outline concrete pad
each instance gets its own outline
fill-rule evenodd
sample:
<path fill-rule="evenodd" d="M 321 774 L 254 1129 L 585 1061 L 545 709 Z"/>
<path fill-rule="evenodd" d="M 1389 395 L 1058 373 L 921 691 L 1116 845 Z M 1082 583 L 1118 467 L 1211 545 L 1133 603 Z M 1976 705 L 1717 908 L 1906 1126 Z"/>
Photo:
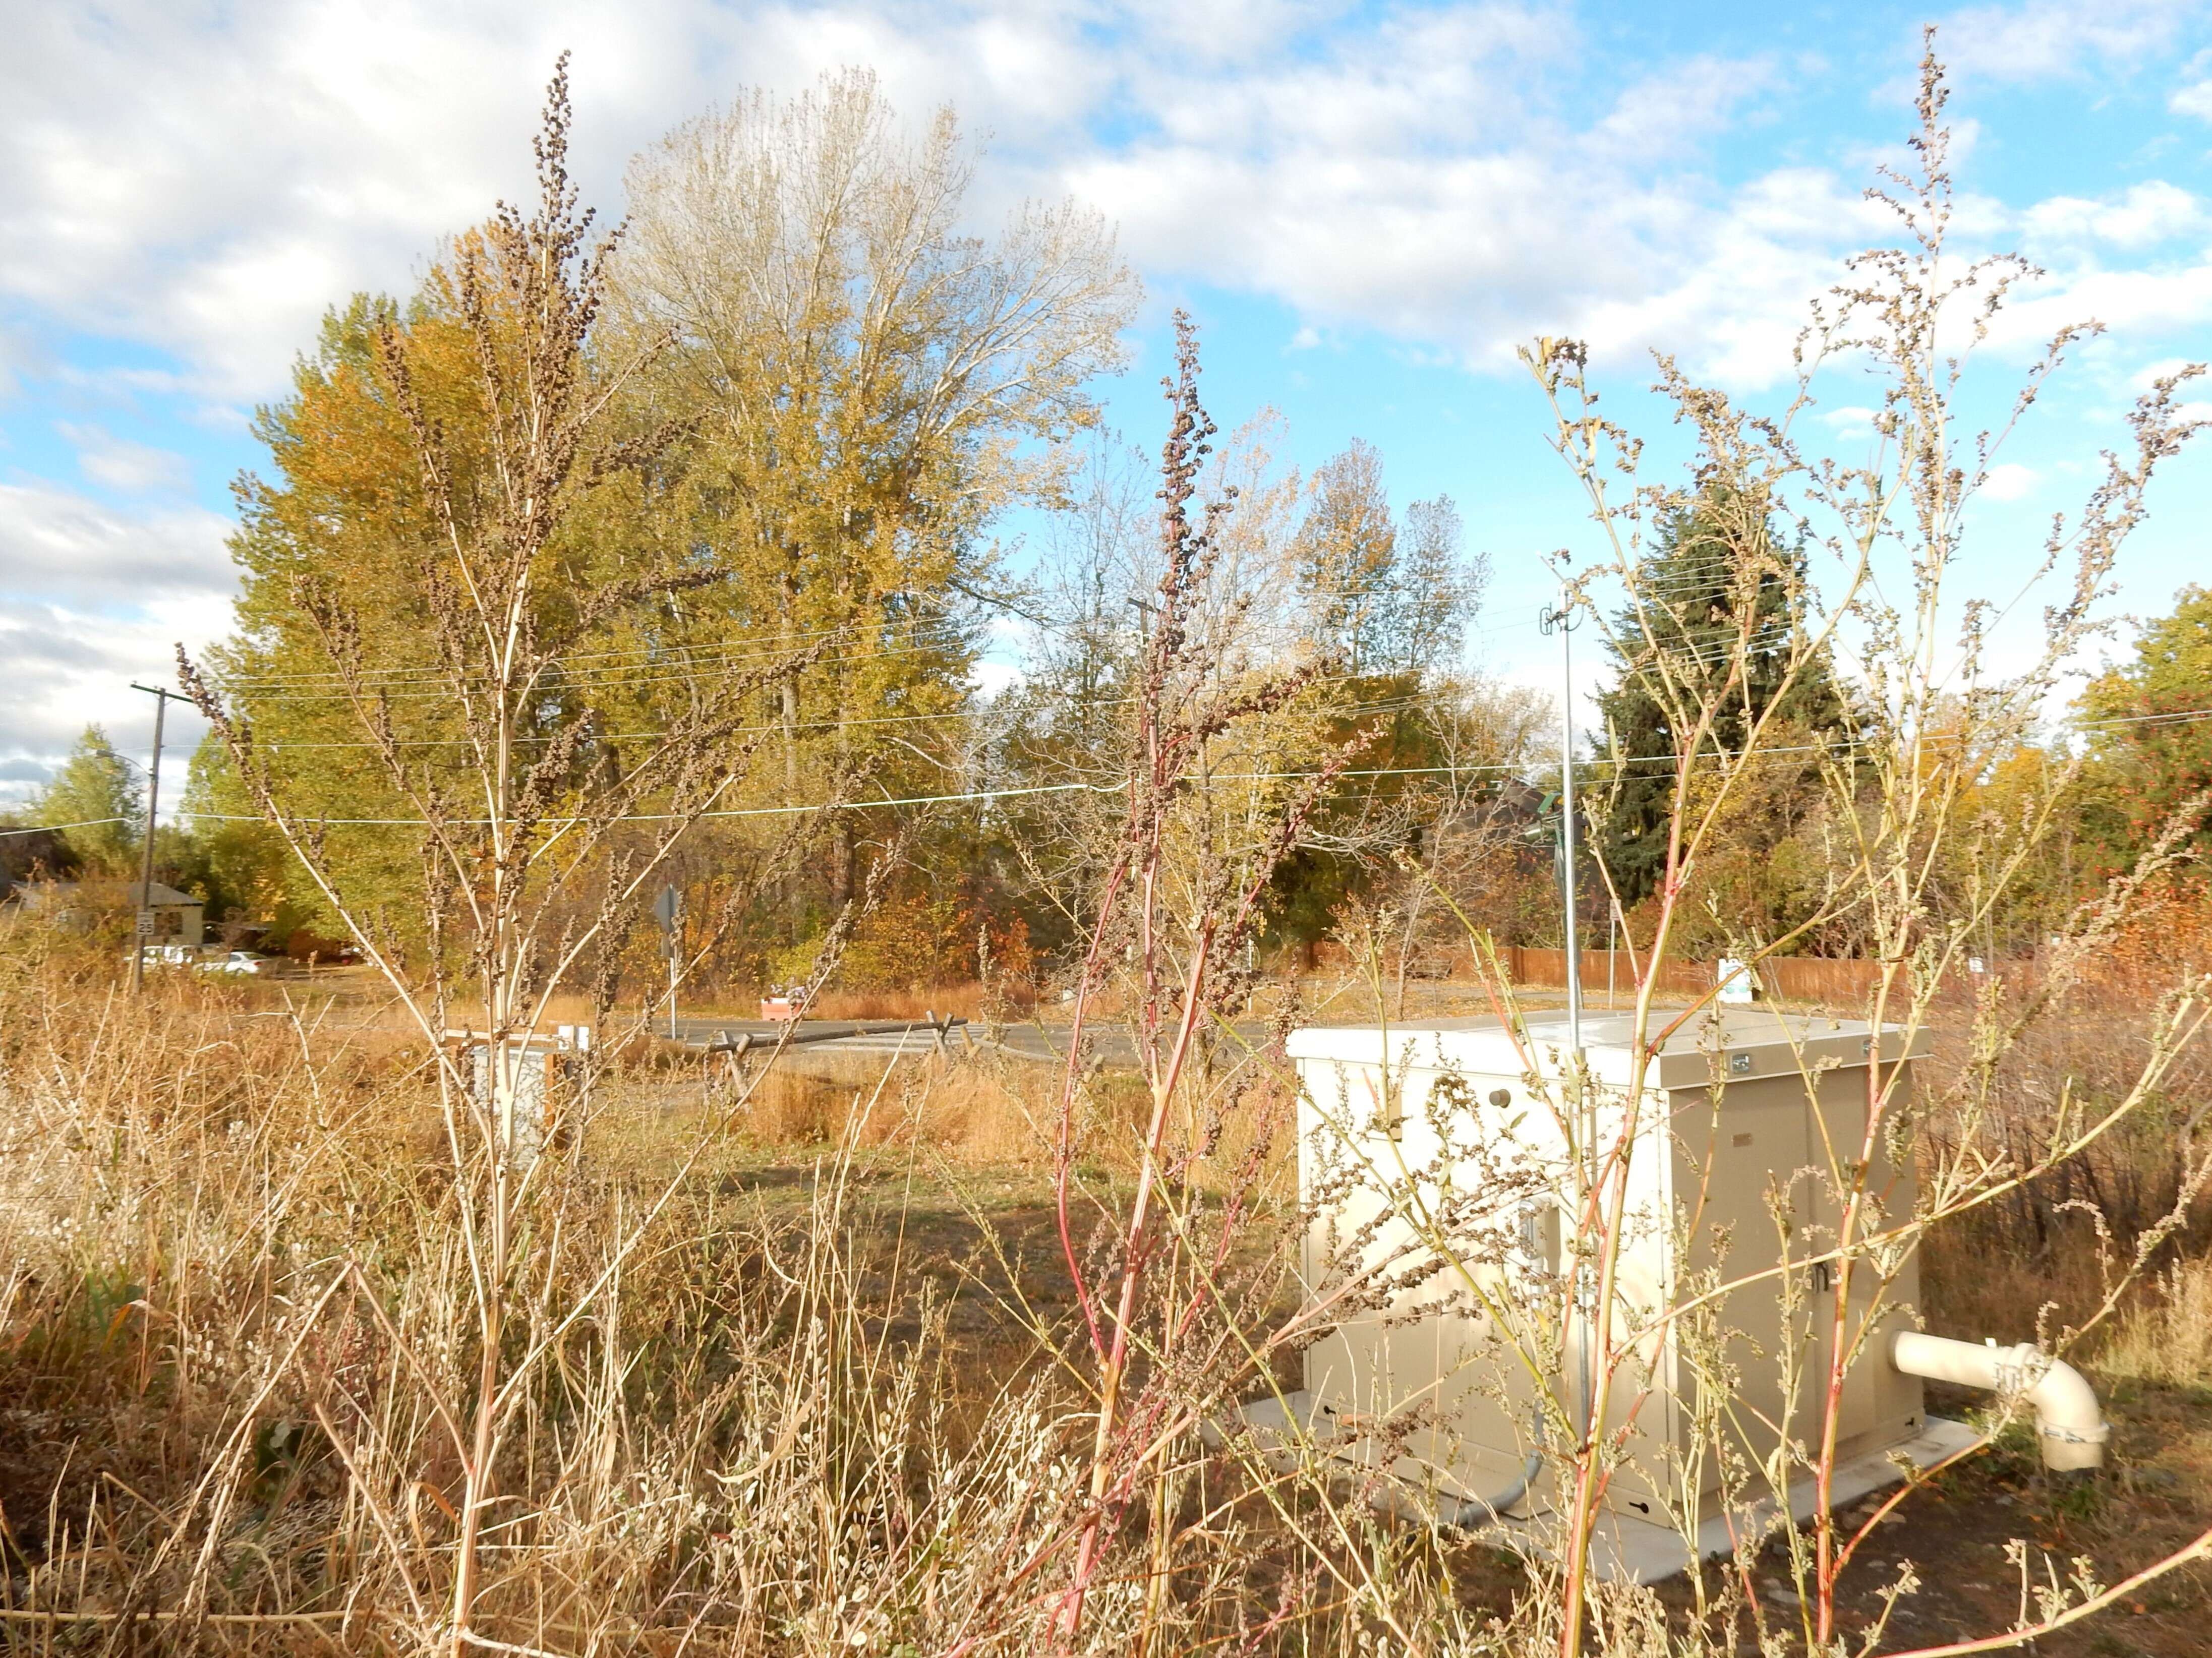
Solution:
<path fill-rule="evenodd" d="M 1206 1437 L 1217 1447 L 1243 1433 L 1268 1465 L 1286 1472 L 1302 1460 L 1301 1448 L 1340 1464 L 1346 1478 L 1366 1475 L 1376 1481 L 1371 1497 L 1376 1508 L 1425 1525 L 1480 1493 L 1450 1474 L 1407 1457 L 1378 1470 L 1363 1441 L 1331 1448 L 1342 1436 L 1332 1418 L 1314 1408 L 1310 1394 L 1302 1390 L 1245 1405 L 1234 1424 L 1208 1425 Z M 1905 1479 L 1900 1460 L 1917 1469 L 1934 1466 L 1975 1442 L 1981 1436 L 1963 1423 L 1930 1416 L 1911 1439 L 1839 1462 L 1831 1483 L 1832 1507 L 1840 1508 Z M 1650 1583 L 1683 1572 L 1691 1562 L 1686 1541 L 1671 1527 L 1609 1511 L 1601 1516 L 1593 1549 L 1593 1568 L 1603 1581 Z M 1556 1558 L 1554 1513 L 1539 1488 L 1502 1518 L 1471 1532 L 1490 1542 L 1540 1558 Z M 1734 1535 L 1760 1535 L 1779 1512 L 1771 1496 L 1705 1521 L 1696 1537 L 1696 1555 L 1708 1558 L 1732 1552 Z M 1790 1516 L 1799 1524 L 1811 1518 L 1815 1509 L 1815 1483 L 1808 1477 L 1794 1483 L 1789 1493 Z M 1502 1491 L 1514 1478 L 1510 1473 L 1498 1475 L 1492 1489 Z"/>

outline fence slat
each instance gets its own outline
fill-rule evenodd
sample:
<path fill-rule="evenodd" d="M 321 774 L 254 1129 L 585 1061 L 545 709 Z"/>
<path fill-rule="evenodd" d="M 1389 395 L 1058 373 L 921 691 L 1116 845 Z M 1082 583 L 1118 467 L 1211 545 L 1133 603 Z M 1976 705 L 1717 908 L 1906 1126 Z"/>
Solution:
<path fill-rule="evenodd" d="M 1867 961 L 1790 957 L 1768 958 L 1759 969 L 1763 993 L 1788 1001 L 1849 1002 L 1865 997 L 1879 979 L 1879 964 Z M 1514 984 L 1535 987 L 1563 987 L 1567 981 L 1565 950 L 1510 945 L 1499 953 Z M 1583 951 L 1580 978 L 1585 991 L 1630 990 L 1635 983 L 1636 963 L 1627 952 Z M 1670 961 L 1662 964 L 1657 989 L 1667 994 L 1700 994 L 1714 987 L 1717 965 L 1711 962 Z"/>

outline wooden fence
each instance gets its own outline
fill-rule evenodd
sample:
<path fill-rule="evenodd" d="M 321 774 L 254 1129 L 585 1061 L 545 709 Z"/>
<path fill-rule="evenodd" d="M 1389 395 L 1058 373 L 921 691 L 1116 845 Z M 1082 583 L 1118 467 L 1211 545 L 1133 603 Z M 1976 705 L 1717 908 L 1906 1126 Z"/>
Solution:
<path fill-rule="evenodd" d="M 1865 961 L 1791 957 L 1769 958 L 1757 969 L 1762 994 L 1784 1001 L 1822 1003 L 1850 1002 L 1863 999 L 1879 978 L 1878 963 Z M 1536 987 L 1565 986 L 1566 957 L 1564 950 L 1510 946 L 1500 951 L 1502 963 L 1514 984 Z M 1635 983 L 1636 965 L 1627 952 L 1586 950 L 1582 953 L 1580 979 L 1585 991 L 1627 993 Z M 1697 995 L 1711 990 L 1716 982 L 1716 963 L 1708 961 L 1663 963 L 1657 989 L 1668 995 Z"/>

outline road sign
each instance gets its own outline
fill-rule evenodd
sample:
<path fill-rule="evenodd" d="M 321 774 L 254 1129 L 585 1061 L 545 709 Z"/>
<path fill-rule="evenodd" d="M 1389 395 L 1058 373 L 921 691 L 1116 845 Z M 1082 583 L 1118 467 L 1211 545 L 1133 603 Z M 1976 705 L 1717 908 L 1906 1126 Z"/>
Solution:
<path fill-rule="evenodd" d="M 655 899 L 653 908 L 653 915 L 659 928 L 664 933 L 673 933 L 679 901 L 678 890 L 672 884 L 664 887 Z"/>
<path fill-rule="evenodd" d="M 151 938 L 155 933 L 155 917 L 150 910 L 142 910 L 137 914 L 135 927 L 137 936 L 141 938 Z"/>

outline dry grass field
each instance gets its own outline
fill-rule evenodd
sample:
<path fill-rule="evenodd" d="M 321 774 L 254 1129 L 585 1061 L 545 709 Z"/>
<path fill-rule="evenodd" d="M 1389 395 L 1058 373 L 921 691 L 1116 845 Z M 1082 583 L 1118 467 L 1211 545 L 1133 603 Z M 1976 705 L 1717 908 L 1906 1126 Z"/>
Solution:
<path fill-rule="evenodd" d="M 564 1654 L 1033 1651 L 1051 1596 L 1033 1564 L 1074 1523 L 1083 1394 L 1040 1122 L 1056 1096 L 1048 1068 L 973 1055 L 895 1063 L 861 1056 L 792 1058 L 755 1083 L 644 1050 L 608 1071 L 549 1164 L 527 1254 L 541 1268 L 507 1334 L 518 1356 L 477 1645 Z M 164 976 L 136 1004 L 113 987 L 112 958 L 18 931 L 0 952 L 0 1650 L 406 1653 L 428 1638 L 451 1572 L 457 1466 L 439 1415 L 464 1383 L 471 1339 L 463 1244 L 420 1042 L 291 989 Z M 1548 1638 L 1522 1562 L 1379 1515 L 1325 1481 L 1269 1483 L 1192 1436 L 1159 1491 L 1177 1551 L 1164 1613 L 1147 1604 L 1144 1526 L 1103 1577 L 1087 1650 L 1527 1652 Z M 2112 1470 L 2089 1482 L 2043 1475 L 2020 1432 L 1906 1506 L 1844 1600 L 1847 1636 L 1906 1560 L 1918 1580 L 1880 1643 L 1891 1651 L 2004 1628 L 2024 1594 L 2014 1538 L 2116 1579 L 2193 1534 L 2212 1508 L 2212 1270 L 2197 1235 L 2087 1348 L 2118 1432 Z M 1944 1237 L 1929 1251 L 1930 1327 L 2019 1339 L 2082 1315 L 2100 1293 L 2097 1233 L 2080 1215 L 2039 1198 Z M 1779 1563 L 1743 1593 L 1716 1570 L 1702 1619 L 1686 1582 L 1609 1596 L 1595 1643 L 1620 1654 L 1801 1650 Z M 2047 1654 L 2202 1653 L 2212 1586 L 2199 1567 L 2040 1643 Z M 1256 1297 L 1293 1297 L 1279 1208 L 1251 1216 L 1237 1244 Z M 2124 1145 L 2078 1176 L 2154 1206 L 2155 1159 Z M 1086 1175 L 1109 1207 L 1128 1191 L 1109 1151 Z"/>

